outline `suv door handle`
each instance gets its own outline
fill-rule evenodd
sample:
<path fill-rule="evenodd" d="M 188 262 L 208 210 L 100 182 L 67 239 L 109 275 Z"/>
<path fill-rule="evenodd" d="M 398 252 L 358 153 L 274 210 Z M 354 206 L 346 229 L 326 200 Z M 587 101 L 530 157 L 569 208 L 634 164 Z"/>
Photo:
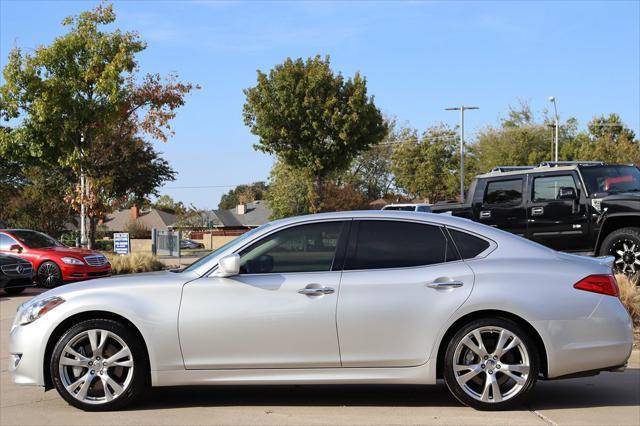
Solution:
<path fill-rule="evenodd" d="M 318 296 L 330 294 L 334 293 L 336 291 L 332 288 L 323 286 L 319 287 L 311 283 L 310 285 L 297 291 L 299 292 L 297 293 L 309 296 Z"/>
<path fill-rule="evenodd" d="M 533 207 L 531 210 L 532 217 L 533 216 L 540 216 L 544 214 L 544 207 Z"/>
<path fill-rule="evenodd" d="M 491 211 L 480 211 L 480 219 L 492 218 L 491 217 Z"/>
<path fill-rule="evenodd" d="M 454 281 L 447 281 L 439 282 L 435 281 L 431 283 L 426 284 L 427 287 L 435 289 L 441 289 L 458 288 L 463 286 L 465 284 L 461 281 L 457 280 L 452 280 Z"/>

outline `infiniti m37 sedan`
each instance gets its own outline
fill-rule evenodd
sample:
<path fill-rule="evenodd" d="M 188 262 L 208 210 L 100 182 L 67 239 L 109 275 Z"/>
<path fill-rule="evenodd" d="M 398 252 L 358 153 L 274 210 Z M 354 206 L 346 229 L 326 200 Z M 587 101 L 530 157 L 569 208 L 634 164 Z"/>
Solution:
<path fill-rule="evenodd" d="M 79 285 L 73 284 L 46 292 L 19 307 L 11 332 L 10 365 L 13 382 L 55 388 L 68 403 L 85 410 L 115 410 L 131 403 L 149 386 L 248 384 L 320 384 L 361 383 L 433 384 L 441 378 L 458 401 L 478 409 L 506 409 L 522 402 L 537 380 L 624 369 L 632 347 L 632 321 L 621 303 L 611 267 L 613 258 L 586 258 L 561 253 L 497 229 L 455 217 L 403 211 L 322 213 L 277 221 L 252 230 L 182 270 L 109 278 Z"/>

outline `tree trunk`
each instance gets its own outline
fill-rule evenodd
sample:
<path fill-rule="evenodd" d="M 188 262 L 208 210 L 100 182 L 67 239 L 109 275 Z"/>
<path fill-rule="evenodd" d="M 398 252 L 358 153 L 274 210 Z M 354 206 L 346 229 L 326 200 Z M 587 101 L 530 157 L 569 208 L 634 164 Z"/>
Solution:
<path fill-rule="evenodd" d="M 96 218 L 92 216 L 91 215 L 88 219 L 88 237 L 87 248 L 92 249 L 95 247 L 96 231 Z"/>

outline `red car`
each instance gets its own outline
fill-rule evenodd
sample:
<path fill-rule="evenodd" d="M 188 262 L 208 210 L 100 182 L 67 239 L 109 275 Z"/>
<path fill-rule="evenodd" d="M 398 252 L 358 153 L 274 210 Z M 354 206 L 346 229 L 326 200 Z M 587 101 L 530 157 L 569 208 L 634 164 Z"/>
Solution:
<path fill-rule="evenodd" d="M 63 283 L 107 276 L 111 275 L 111 266 L 107 258 L 102 254 L 91 250 L 68 247 L 49 236 L 43 233 L 31 230 L 13 229 L 2 229 L 0 233 L 0 253 L 11 254 L 31 262 L 36 272 L 36 278 L 39 284 L 46 288 L 52 288 Z"/>

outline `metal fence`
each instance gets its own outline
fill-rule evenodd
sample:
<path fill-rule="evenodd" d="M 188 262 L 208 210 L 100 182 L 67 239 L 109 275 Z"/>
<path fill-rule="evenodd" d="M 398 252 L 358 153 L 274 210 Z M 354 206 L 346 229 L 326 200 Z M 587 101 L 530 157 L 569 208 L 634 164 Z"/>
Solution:
<path fill-rule="evenodd" d="M 180 251 L 181 231 L 164 231 L 153 229 L 152 232 L 152 251 L 154 255 L 175 256 L 180 257 Z"/>

